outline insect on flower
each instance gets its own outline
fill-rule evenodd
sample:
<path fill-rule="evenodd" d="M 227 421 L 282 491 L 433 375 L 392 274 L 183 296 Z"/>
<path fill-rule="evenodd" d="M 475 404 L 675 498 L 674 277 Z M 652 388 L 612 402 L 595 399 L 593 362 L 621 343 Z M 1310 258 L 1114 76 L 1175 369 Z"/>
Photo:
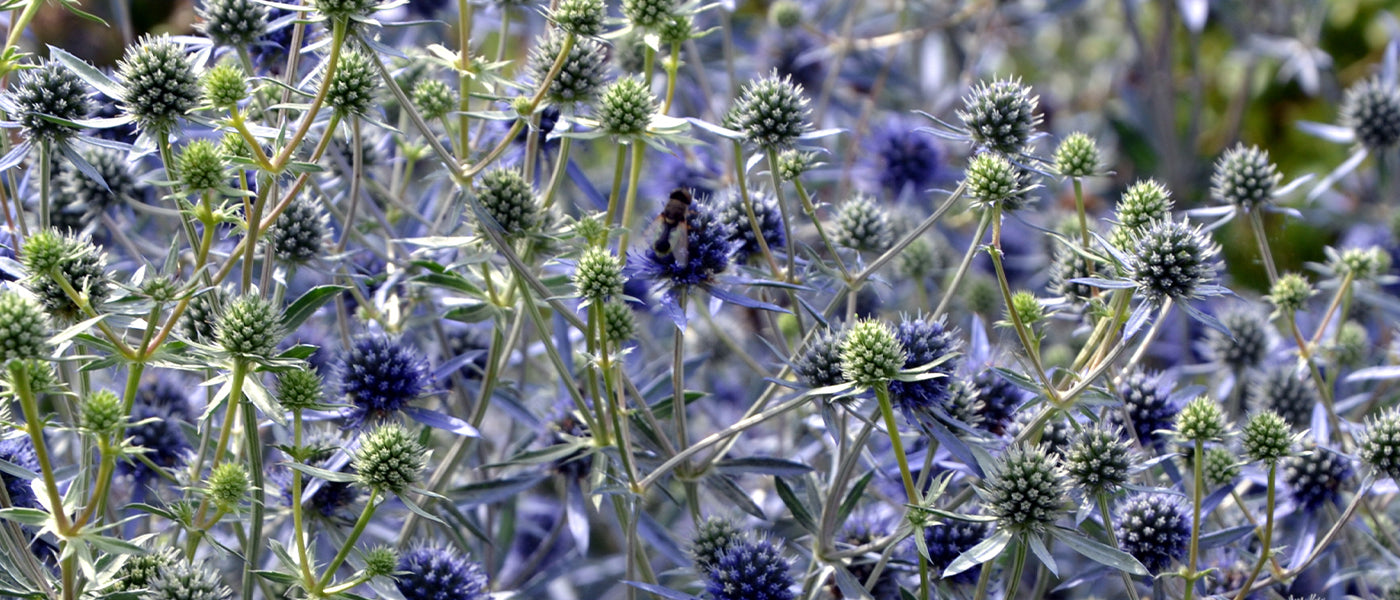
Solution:
<path fill-rule="evenodd" d="M 678 265 L 685 265 L 688 261 L 689 218 L 695 211 L 692 205 L 693 199 L 692 193 L 680 187 L 671 192 L 662 210 L 648 227 L 645 239 L 651 240 L 652 248 L 657 257 L 672 256 Z"/>

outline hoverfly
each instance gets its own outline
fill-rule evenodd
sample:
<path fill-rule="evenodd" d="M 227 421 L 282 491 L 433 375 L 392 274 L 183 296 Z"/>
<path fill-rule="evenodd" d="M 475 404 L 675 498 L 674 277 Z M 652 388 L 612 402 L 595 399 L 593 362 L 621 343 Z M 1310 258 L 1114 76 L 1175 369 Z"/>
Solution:
<path fill-rule="evenodd" d="M 673 257 L 678 264 L 685 265 L 688 259 L 688 249 L 689 217 L 694 210 L 692 206 L 693 198 L 689 191 L 677 187 L 669 196 L 663 208 L 648 229 L 646 239 L 652 240 L 652 249 L 658 258 L 669 255 Z"/>

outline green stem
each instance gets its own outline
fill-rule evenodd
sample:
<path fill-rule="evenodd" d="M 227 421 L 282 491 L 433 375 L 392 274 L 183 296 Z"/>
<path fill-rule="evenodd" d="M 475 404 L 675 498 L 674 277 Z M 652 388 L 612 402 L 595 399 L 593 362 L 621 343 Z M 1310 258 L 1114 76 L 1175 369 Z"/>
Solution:
<path fill-rule="evenodd" d="M 39 157 L 40 197 L 39 218 L 41 231 L 48 230 L 51 226 L 50 188 L 51 170 L 51 142 L 47 140 L 42 140 L 39 146 Z M 33 4 L 42 4 L 37 1 Z"/>
<path fill-rule="evenodd" d="M 946 311 L 971 263 L 981 245 L 981 241 L 992 221 L 992 212 L 986 210 L 983 214 L 967 250 L 947 289 L 943 290 L 942 298 L 930 318 L 935 320 Z"/>
<path fill-rule="evenodd" d="M 1245 600 L 1250 586 L 1258 576 L 1269 559 L 1271 554 L 1272 535 L 1274 523 L 1277 462 L 1270 462 L 1267 479 L 1266 514 L 1266 522 L 1263 529 L 1259 558 L 1249 576 L 1243 580 L 1247 583 L 1234 600 Z"/>
<path fill-rule="evenodd" d="M 244 433 L 251 480 L 253 498 L 252 502 L 248 536 L 249 542 L 246 546 L 242 582 L 244 600 L 252 600 L 257 584 L 256 573 L 259 568 L 259 552 L 263 544 L 263 533 L 265 506 L 264 466 L 262 456 L 262 442 L 258 426 L 257 412 L 250 402 L 243 407 Z M 246 359 L 236 358 L 235 365 L 246 362 Z M 293 473 L 293 479 L 299 479 L 300 473 Z M 230 401 L 240 397 L 231 395 Z"/>
<path fill-rule="evenodd" d="M 893 452 L 897 460 L 906 493 L 908 503 L 914 505 L 922 505 L 922 500 L 914 482 L 908 463 L 908 459 L 902 441 L 893 409 L 887 382 L 880 382 L 873 387 L 892 447 Z M 919 558 L 921 579 L 921 597 L 928 598 L 928 566 L 926 558 L 921 553 Z M 922 531 L 916 531 L 913 535 L 922 535 Z"/>
<path fill-rule="evenodd" d="M 1204 443 L 1201 439 L 1194 440 L 1193 463 L 1192 514 L 1193 520 L 1189 550 L 1187 571 L 1185 575 L 1186 587 L 1184 599 L 1189 600 L 1193 598 L 1197 581 L 1199 577 L 1197 570 L 1198 561 L 1201 518 L 1203 498 L 1203 477 Z"/>
<path fill-rule="evenodd" d="M 635 205 L 639 184 L 646 145 L 639 140 L 632 141 L 631 162 L 627 190 L 621 216 L 622 231 L 620 237 L 619 247 L 622 252 L 626 250 L 632 227 L 635 210 Z"/>
<path fill-rule="evenodd" d="M 1108 493 L 1101 493 L 1097 495 L 1097 502 L 1103 521 L 1104 527 L 1110 541 L 1115 548 L 1121 549 L 1116 533 L 1113 526 Z M 1130 575 L 1124 571 L 1120 571 L 1121 577 L 1130 600 L 1138 600 L 1139 597 L 1137 589 Z"/>
<path fill-rule="evenodd" d="M 1011 576 L 1007 584 L 1007 590 L 1004 596 L 1005 600 L 1014 600 L 1016 593 L 1019 588 L 1028 554 L 1027 541 L 1023 539 L 1016 542 L 1016 548 L 1014 552 L 1014 559 Z M 983 565 L 984 570 L 990 567 L 988 565 Z"/>
<path fill-rule="evenodd" d="M 376 509 L 376 503 L 382 491 L 378 489 L 371 489 L 371 493 L 363 509 L 352 530 L 336 555 L 328 565 L 326 570 L 316 585 L 316 595 L 324 591 L 331 581 L 339 567 L 347 557 L 358 539 L 363 533 L 370 521 Z"/>
<path fill-rule="evenodd" d="M 38 411 L 37 400 L 32 389 L 28 371 L 22 361 L 11 361 L 8 366 L 15 395 L 19 401 L 25 420 L 25 431 L 30 437 L 41 472 L 45 491 L 49 497 L 49 501 L 60 533 L 67 534 L 75 533 L 64 508 L 44 436 L 44 423 Z"/>
<path fill-rule="evenodd" d="M 303 526 L 304 513 L 302 503 L 303 485 L 302 481 L 303 475 L 299 472 L 293 472 L 292 477 L 292 502 L 293 530 L 304 587 L 311 588 L 316 582 L 308 559 L 307 544 Z M 303 417 L 301 409 L 295 409 L 293 413 L 293 447 L 299 454 L 302 449 L 302 427 Z"/>

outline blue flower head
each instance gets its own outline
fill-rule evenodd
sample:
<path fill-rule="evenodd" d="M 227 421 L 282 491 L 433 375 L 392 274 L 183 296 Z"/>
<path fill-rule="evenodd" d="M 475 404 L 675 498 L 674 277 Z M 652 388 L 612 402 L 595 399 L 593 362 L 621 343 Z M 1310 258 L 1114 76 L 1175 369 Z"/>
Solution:
<path fill-rule="evenodd" d="M 734 260 L 739 263 L 747 262 L 750 257 L 760 254 L 762 250 L 754 233 L 742 195 L 736 189 L 719 194 L 714 203 L 719 219 L 730 226 L 732 233 L 730 240 L 737 245 Z M 755 189 L 750 194 L 750 200 L 760 232 L 770 250 L 775 250 L 786 247 L 786 238 L 783 226 L 781 210 L 774 195 Z"/>
<path fill-rule="evenodd" d="M 1126 376 L 1119 388 L 1119 393 L 1124 401 L 1123 409 L 1126 413 L 1126 420 L 1131 422 L 1131 431 L 1145 447 L 1161 449 L 1165 440 L 1165 435 L 1159 432 L 1172 430 L 1176 416 L 1182 406 L 1170 393 L 1170 386 L 1164 383 L 1159 376 L 1149 375 L 1141 371 L 1136 371 Z M 1126 425 L 1124 415 L 1118 414 L 1112 416 L 1115 424 Z"/>
<path fill-rule="evenodd" d="M 489 597 L 488 581 L 479 564 L 468 560 L 456 550 L 444 547 L 420 547 L 406 553 L 400 557 L 395 585 L 406 600 L 484 600 Z"/>
<path fill-rule="evenodd" d="M 633 278 L 650 280 L 653 291 L 659 292 L 661 303 L 679 323 L 685 320 L 678 307 L 678 298 L 695 286 L 713 291 L 712 285 L 718 282 L 718 276 L 729 268 L 737 247 L 732 226 L 722 221 L 711 203 L 694 199 L 686 219 L 687 228 L 686 261 L 678 260 L 675 251 L 658 254 L 650 240 L 645 240 L 645 247 L 634 260 L 629 260 Z"/>
<path fill-rule="evenodd" d="M 1183 506 L 1176 497 L 1163 494 L 1140 494 L 1128 500 L 1120 507 L 1118 527 L 1121 534 L 1123 550 L 1134 556 L 1152 573 L 1160 573 L 1174 561 L 1185 556 L 1191 532 L 1191 524 Z"/>
<path fill-rule="evenodd" d="M 321 481 L 313 493 L 303 495 L 303 506 L 308 509 L 308 515 L 347 525 L 354 521 L 356 511 L 352 510 L 362 494 L 356 483 L 340 481 Z M 337 434 L 319 430 L 312 430 L 303 444 L 307 452 L 305 462 L 313 467 L 330 470 L 340 470 L 334 460 L 339 450 L 345 446 L 345 440 Z M 283 490 L 283 499 L 290 507 L 292 502 L 292 477 L 301 476 L 304 490 L 309 490 L 312 482 L 310 477 L 288 469 L 273 471 L 272 476 Z"/>
<path fill-rule="evenodd" d="M 27 437 L 5 439 L 0 442 L 0 459 L 32 472 L 38 472 L 40 468 L 31 440 Z M 30 481 L 5 471 L 0 471 L 0 477 L 3 481 L 11 506 L 22 508 L 39 508 L 37 498 Z"/>
<path fill-rule="evenodd" d="M 361 424 L 370 418 L 379 418 L 401 411 L 427 390 L 427 365 L 420 353 L 412 347 L 381 335 L 368 335 L 355 340 L 349 353 L 343 358 L 341 392 L 352 405 L 347 416 L 353 423 Z"/>
<path fill-rule="evenodd" d="M 794 584 L 787 560 L 782 556 L 779 546 L 766 539 L 735 543 L 721 552 L 714 567 L 709 573 L 706 590 L 716 600 L 791 600 L 795 597 L 791 589 Z"/>
<path fill-rule="evenodd" d="M 1323 446 L 1316 446 L 1309 451 L 1289 457 L 1284 463 L 1283 476 L 1285 482 L 1293 489 L 1292 498 L 1305 510 L 1311 511 L 1326 505 L 1335 503 L 1340 499 L 1342 488 L 1353 475 L 1354 470 L 1348 457 L 1336 451 Z"/>
<path fill-rule="evenodd" d="M 893 404 L 901 410 L 911 423 L 931 415 L 931 409 L 947 409 L 951 397 L 952 375 L 957 369 L 957 357 L 949 358 L 928 371 L 945 376 L 915 381 L 891 381 L 888 386 Z M 933 320 L 920 316 L 913 318 L 904 317 L 896 332 L 896 337 L 906 351 L 905 368 L 917 368 L 959 352 L 960 343 L 955 330 L 947 327 L 943 320 Z"/>
<path fill-rule="evenodd" d="M 179 381 L 163 377 L 148 382 L 138 390 L 131 416 L 131 423 L 138 423 L 129 427 L 127 433 L 133 445 L 145 449 L 144 460 L 132 460 L 121 463 L 119 471 L 132 475 L 139 483 L 147 482 L 160 476 L 146 461 L 164 469 L 170 469 L 183 465 L 191 446 L 182 429 L 182 423 L 188 420 L 192 412 L 189 401 Z"/>
<path fill-rule="evenodd" d="M 932 137 L 916 130 L 915 126 L 899 118 L 889 120 L 873 132 L 868 142 L 870 166 L 870 178 L 893 199 L 900 198 L 907 187 L 916 197 L 948 175 L 943 172 L 945 152 Z"/>
<path fill-rule="evenodd" d="M 960 521 L 951 519 L 939 525 L 924 528 L 925 543 L 929 553 L 930 563 L 934 573 L 940 575 L 961 555 L 987 537 L 989 528 L 988 523 Z M 982 566 L 978 565 L 947 578 L 953 583 L 962 584 L 972 583 L 977 580 Z"/>

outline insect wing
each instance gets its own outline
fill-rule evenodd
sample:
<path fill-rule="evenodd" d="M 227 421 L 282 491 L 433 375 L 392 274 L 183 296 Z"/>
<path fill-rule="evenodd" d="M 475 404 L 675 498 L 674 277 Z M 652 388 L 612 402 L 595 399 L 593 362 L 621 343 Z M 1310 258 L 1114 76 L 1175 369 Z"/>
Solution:
<path fill-rule="evenodd" d="M 688 222 L 683 220 L 676 226 L 670 229 L 670 241 L 673 254 L 677 263 L 682 266 L 688 264 L 689 254 L 688 242 L 689 236 L 689 227 Z"/>

